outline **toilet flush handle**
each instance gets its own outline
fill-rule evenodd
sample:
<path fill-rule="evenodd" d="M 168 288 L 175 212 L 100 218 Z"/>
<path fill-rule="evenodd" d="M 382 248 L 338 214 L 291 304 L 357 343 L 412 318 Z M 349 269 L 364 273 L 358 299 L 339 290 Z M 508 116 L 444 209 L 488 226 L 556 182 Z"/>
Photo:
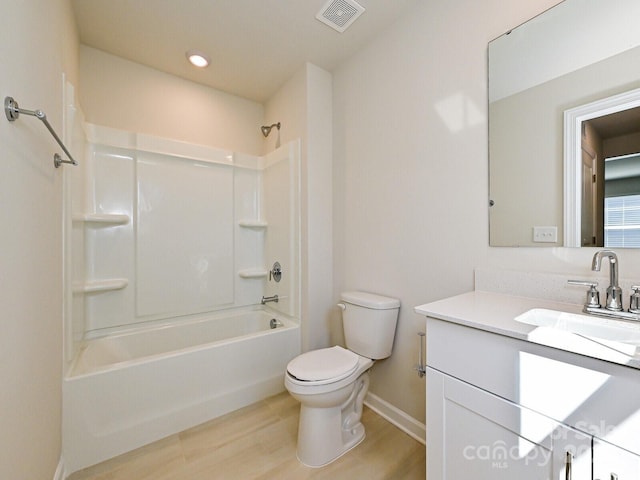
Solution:
<path fill-rule="evenodd" d="M 338 303 L 337 306 L 338 307 L 342 310 L 346 310 L 346 305 L 343 303 Z"/>

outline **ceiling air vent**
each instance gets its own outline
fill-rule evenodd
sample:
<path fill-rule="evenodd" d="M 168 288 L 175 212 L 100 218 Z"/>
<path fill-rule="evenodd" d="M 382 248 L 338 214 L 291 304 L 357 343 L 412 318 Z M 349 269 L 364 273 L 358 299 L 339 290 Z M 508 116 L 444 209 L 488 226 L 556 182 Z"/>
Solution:
<path fill-rule="evenodd" d="M 317 19 L 341 33 L 345 31 L 365 10 L 360 4 L 353 0 L 329 0 L 318 13 L 316 16 Z"/>

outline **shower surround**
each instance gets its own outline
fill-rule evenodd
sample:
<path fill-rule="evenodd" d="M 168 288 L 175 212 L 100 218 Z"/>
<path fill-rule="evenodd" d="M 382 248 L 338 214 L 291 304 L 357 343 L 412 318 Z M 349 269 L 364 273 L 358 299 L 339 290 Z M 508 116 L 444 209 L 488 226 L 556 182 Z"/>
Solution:
<path fill-rule="evenodd" d="M 192 426 L 282 391 L 285 363 L 300 352 L 299 142 L 290 142 L 264 158 L 86 124 L 87 139 L 84 162 L 70 175 L 66 209 L 69 216 L 66 252 L 70 256 L 65 345 L 67 368 L 64 382 L 63 444 L 67 471 L 74 471 Z M 282 265 L 282 280 L 276 283 L 268 272 L 275 261 Z M 262 296 L 278 295 L 280 301 L 266 308 L 257 306 Z M 279 318 L 285 328 L 268 329 L 269 318 Z M 170 390 L 178 395 L 172 402 L 165 401 Z M 238 326 L 256 318 L 246 330 Z M 151 350 L 145 346 L 162 337 Z"/>

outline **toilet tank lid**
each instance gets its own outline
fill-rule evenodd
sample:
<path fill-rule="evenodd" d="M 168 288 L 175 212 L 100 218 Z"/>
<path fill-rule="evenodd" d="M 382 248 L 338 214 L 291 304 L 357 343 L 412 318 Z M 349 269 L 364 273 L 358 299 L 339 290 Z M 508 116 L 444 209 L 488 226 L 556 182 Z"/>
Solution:
<path fill-rule="evenodd" d="M 400 300 L 393 298 L 366 292 L 354 291 L 349 291 L 347 292 L 343 292 L 341 296 L 342 301 L 351 304 L 369 308 L 382 310 L 387 309 L 400 308 Z"/>

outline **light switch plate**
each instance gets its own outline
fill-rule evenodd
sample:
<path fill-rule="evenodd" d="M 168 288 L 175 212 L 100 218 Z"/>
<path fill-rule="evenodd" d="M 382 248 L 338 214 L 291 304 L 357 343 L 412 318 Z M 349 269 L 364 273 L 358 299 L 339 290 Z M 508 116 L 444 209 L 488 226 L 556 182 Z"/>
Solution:
<path fill-rule="evenodd" d="M 533 226 L 533 241 L 539 243 L 557 243 L 557 226 Z"/>

